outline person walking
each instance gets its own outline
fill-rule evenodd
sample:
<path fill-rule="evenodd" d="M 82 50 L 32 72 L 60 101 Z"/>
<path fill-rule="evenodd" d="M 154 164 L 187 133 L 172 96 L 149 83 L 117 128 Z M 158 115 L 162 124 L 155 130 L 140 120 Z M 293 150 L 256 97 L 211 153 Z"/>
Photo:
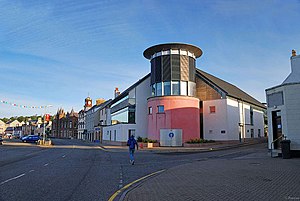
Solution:
<path fill-rule="evenodd" d="M 133 166 L 134 165 L 134 161 L 135 163 L 134 158 L 135 147 L 136 145 L 138 151 L 138 144 L 133 135 L 131 135 L 128 140 L 127 143 L 127 144 L 129 147 L 130 162 Z"/>

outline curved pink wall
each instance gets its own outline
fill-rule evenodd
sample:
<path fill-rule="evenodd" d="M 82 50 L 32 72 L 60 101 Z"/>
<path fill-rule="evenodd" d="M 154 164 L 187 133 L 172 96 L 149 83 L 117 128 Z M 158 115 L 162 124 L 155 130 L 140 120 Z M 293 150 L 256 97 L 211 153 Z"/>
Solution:
<path fill-rule="evenodd" d="M 148 99 L 148 108 L 152 106 L 152 114 L 148 114 L 148 138 L 160 141 L 160 129 L 182 129 L 182 141 L 185 142 L 191 139 L 200 138 L 200 126 L 199 103 L 199 99 L 191 97 L 181 96 L 166 96 L 162 97 L 153 97 Z M 158 113 L 157 105 L 164 105 L 165 113 Z"/>

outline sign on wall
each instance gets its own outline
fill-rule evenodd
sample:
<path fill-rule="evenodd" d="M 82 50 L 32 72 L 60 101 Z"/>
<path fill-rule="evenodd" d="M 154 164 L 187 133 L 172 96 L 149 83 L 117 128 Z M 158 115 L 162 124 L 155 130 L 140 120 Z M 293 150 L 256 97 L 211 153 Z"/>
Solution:
<path fill-rule="evenodd" d="M 160 129 L 160 146 L 182 146 L 182 129 Z"/>

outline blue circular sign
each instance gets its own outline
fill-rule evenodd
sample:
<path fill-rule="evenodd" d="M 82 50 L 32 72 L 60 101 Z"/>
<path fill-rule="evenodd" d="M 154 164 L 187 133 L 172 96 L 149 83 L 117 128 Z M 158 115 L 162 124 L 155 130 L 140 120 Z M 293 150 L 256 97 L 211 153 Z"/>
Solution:
<path fill-rule="evenodd" d="M 169 137 L 172 138 L 174 137 L 174 133 L 172 131 L 170 134 L 169 132 Z"/>

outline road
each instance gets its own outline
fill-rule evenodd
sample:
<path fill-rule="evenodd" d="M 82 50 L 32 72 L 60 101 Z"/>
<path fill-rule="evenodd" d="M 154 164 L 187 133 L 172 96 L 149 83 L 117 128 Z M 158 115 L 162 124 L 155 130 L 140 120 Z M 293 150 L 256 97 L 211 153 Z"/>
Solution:
<path fill-rule="evenodd" d="M 119 189 L 127 184 L 156 171 L 168 169 L 180 165 L 197 161 L 222 158 L 229 158 L 242 157 L 249 154 L 258 152 L 266 154 L 267 150 L 265 144 L 250 146 L 228 150 L 207 152 L 203 153 L 159 154 L 146 151 L 140 151 L 136 152 L 136 165 L 129 164 L 129 158 L 128 153 L 125 149 L 117 150 L 104 150 L 94 144 L 83 142 L 76 140 L 70 140 L 54 139 L 55 145 L 53 148 L 44 148 L 34 145 L 22 143 L 16 143 L 16 145 L 9 145 L 0 146 L 0 201 L 7 201 L 30 200 L 32 201 L 55 200 L 75 201 L 107 200 Z"/>

